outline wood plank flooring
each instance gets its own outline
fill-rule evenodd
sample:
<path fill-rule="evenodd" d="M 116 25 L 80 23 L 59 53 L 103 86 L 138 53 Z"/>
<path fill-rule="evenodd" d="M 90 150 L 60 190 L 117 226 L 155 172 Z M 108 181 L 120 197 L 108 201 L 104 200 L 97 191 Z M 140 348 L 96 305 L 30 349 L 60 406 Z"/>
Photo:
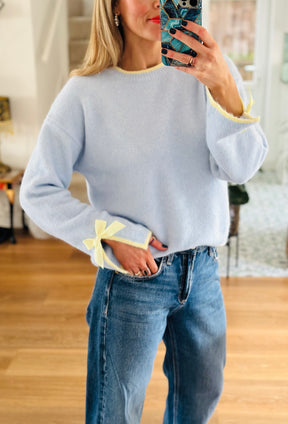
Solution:
<path fill-rule="evenodd" d="M 96 270 L 85 255 L 57 240 L 36 240 L 18 230 L 17 235 L 18 242 L 15 246 L 8 243 L 0 244 L 0 424 L 84 424 L 86 361 L 88 329 L 85 319 L 86 307 L 93 288 Z M 288 424 L 288 372 L 287 349 L 288 345 L 287 278 L 231 278 L 221 280 L 226 307 L 228 327 L 227 334 L 227 359 L 223 396 L 209 424 Z M 162 372 L 162 363 L 165 352 L 164 344 L 160 344 L 151 381 L 148 388 L 141 424 L 161 424 L 168 387 Z"/>

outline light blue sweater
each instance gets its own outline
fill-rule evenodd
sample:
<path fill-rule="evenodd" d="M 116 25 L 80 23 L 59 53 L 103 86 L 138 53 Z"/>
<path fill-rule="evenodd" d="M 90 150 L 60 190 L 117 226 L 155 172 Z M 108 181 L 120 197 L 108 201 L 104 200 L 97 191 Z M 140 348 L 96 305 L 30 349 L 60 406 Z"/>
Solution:
<path fill-rule="evenodd" d="M 21 187 L 20 200 L 23 208 L 36 224 L 52 235 L 91 255 L 92 262 L 96 265 L 119 270 L 119 265 L 110 247 L 101 243 L 101 239 L 109 238 L 146 249 L 152 232 L 160 241 L 169 246 L 164 255 L 202 245 L 218 246 L 226 243 L 229 226 L 229 211 L 227 182 L 244 183 L 252 177 L 262 164 L 267 151 L 267 143 L 257 119 L 249 116 L 249 107 L 240 120 L 228 114 L 212 99 L 206 88 L 194 76 L 160 65 L 145 72 L 126 72 L 116 68 L 108 69 L 97 75 L 71 78 L 56 98 L 43 124 L 37 145 L 28 164 Z M 72 197 L 68 189 L 73 170 L 79 172 L 86 178 L 90 205 L 85 204 Z M 246 98 L 241 78 L 234 65 L 228 61 L 243 101 L 247 105 Z M 150 247 L 154 257 L 161 257 L 164 253 Z"/>

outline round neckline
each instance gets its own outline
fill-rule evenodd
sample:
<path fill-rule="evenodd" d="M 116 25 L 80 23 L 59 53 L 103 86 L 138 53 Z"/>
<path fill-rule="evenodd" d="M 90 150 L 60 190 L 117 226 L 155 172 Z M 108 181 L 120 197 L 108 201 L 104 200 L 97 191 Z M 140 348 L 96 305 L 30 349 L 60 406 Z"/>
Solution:
<path fill-rule="evenodd" d="M 145 69 L 137 71 L 129 71 L 125 70 L 118 66 L 115 66 L 114 69 L 121 73 L 131 75 L 135 75 L 146 74 L 158 69 L 162 68 L 164 65 L 162 62 L 161 63 L 152 67 Z"/>

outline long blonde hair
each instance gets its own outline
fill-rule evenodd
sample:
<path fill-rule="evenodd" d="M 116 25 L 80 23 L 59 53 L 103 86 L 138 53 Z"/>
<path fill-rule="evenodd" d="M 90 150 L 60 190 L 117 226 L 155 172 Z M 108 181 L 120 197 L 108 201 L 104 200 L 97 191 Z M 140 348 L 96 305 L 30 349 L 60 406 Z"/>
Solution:
<path fill-rule="evenodd" d="M 123 50 L 123 41 L 121 27 L 116 27 L 114 20 L 114 15 L 113 11 L 115 6 L 116 6 L 117 0 L 95 0 L 94 3 L 91 29 L 90 38 L 88 46 L 82 65 L 78 68 L 71 71 L 70 76 L 84 76 L 99 73 L 105 69 L 118 64 Z"/>

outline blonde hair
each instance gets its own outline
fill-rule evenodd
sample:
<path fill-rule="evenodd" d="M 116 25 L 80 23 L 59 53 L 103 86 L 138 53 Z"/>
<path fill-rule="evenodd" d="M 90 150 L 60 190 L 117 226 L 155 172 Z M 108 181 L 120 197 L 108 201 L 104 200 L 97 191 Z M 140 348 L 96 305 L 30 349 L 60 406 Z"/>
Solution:
<path fill-rule="evenodd" d="M 113 10 L 116 5 L 117 0 L 95 0 L 94 4 L 91 29 L 90 38 L 88 46 L 82 65 L 78 68 L 71 71 L 70 76 L 84 76 L 98 73 L 109 67 L 116 66 L 119 62 L 123 49 L 123 42 L 121 26 L 117 27 L 114 21 L 114 14 Z"/>

